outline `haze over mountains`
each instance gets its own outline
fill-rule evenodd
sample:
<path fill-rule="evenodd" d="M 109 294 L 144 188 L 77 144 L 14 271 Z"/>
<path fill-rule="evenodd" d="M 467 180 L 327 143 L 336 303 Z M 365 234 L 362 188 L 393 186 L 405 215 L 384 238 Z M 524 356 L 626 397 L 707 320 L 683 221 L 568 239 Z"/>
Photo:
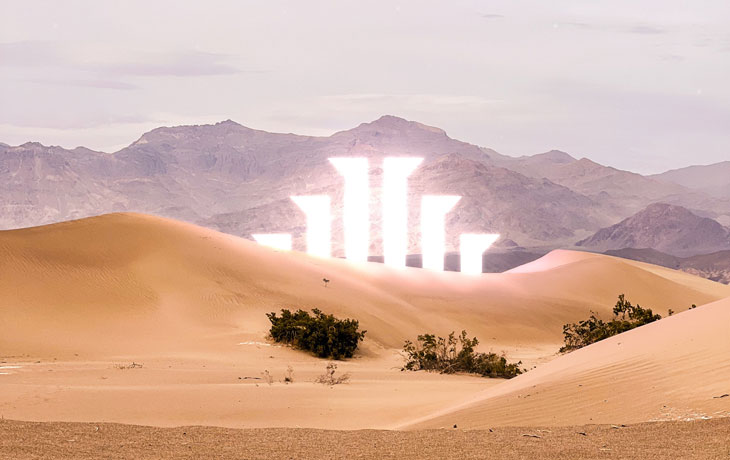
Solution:
<path fill-rule="evenodd" d="M 418 230 L 420 194 L 455 194 L 464 196 L 447 218 L 448 250 L 454 250 L 460 232 L 500 232 L 506 245 L 548 249 L 571 246 L 657 202 L 685 207 L 688 214 L 715 220 L 718 226 L 730 224 L 730 190 L 725 194 L 719 181 L 711 181 L 711 191 L 702 180 L 690 179 L 724 170 L 724 164 L 703 167 L 702 172 L 676 173 L 647 177 L 605 166 L 558 151 L 516 158 L 450 138 L 440 129 L 392 116 L 388 116 L 324 138 L 253 130 L 229 120 L 212 125 L 166 127 L 152 130 L 124 149 L 108 155 L 81 147 L 71 150 L 31 143 L 13 147 L 0 144 L 0 227 L 5 229 L 32 226 L 118 211 L 136 211 L 180 219 L 241 236 L 257 232 L 289 232 L 295 235 L 295 248 L 303 250 L 304 217 L 288 196 L 326 193 L 333 197 L 333 233 L 336 250 L 341 247 L 341 218 L 342 181 L 327 159 L 336 156 L 365 156 L 371 160 L 372 214 L 372 255 L 380 254 L 380 160 L 387 156 L 420 156 L 425 161 L 410 179 L 411 254 L 420 252 Z M 641 241 L 651 241 L 654 249 L 687 255 L 726 249 L 704 240 L 698 246 L 686 240 L 680 248 L 675 237 L 661 230 L 661 215 L 658 222 L 646 218 Z M 694 225 L 692 220 L 677 219 L 679 225 Z"/>
<path fill-rule="evenodd" d="M 730 196 L 730 161 L 726 161 L 711 165 L 698 165 L 669 171 L 651 177 L 661 181 L 679 184 L 689 188 L 700 190 L 712 195 L 720 197 L 726 197 Z"/>

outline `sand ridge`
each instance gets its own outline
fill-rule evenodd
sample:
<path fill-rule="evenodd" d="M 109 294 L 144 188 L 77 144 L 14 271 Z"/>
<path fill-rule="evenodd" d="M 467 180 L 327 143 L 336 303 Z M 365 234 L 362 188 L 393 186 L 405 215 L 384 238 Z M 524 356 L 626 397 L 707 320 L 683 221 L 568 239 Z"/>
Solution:
<path fill-rule="evenodd" d="M 730 417 L 730 299 L 723 300 L 681 313 L 602 341 L 570 353 L 543 365 L 532 371 L 474 396 L 468 401 L 410 424 L 411 428 L 429 428 L 457 423 L 466 428 L 482 428 L 498 425 L 609 423 L 632 423 L 642 421 L 668 421 L 706 419 Z"/>
<path fill-rule="evenodd" d="M 433 419 L 434 414 L 446 414 L 471 399 L 481 401 L 490 389 L 506 393 L 523 378 L 507 381 L 467 376 L 401 372 L 402 359 L 398 352 L 404 341 L 428 331 L 443 334 L 464 329 L 481 340 L 480 350 L 503 352 L 512 360 L 522 360 L 531 371 L 524 378 L 546 375 L 544 385 L 552 384 L 547 370 L 562 340 L 562 324 L 585 318 L 592 309 L 608 317 L 618 293 L 664 314 L 668 308 L 683 312 L 690 304 L 704 305 L 730 296 L 730 287 L 682 273 L 595 254 L 556 251 L 526 270 L 470 277 L 457 273 L 437 273 L 410 268 L 400 270 L 373 263 L 357 264 L 337 259 L 319 259 L 295 252 L 277 252 L 243 239 L 177 221 L 138 214 L 113 214 L 47 226 L 0 232 L 1 366 L 20 366 L 0 375 L 0 411 L 5 417 L 28 420 L 104 421 L 169 426 L 192 424 L 238 427 L 307 427 L 333 429 L 393 428 Z M 267 343 L 268 312 L 284 308 L 316 308 L 338 316 L 357 318 L 368 332 L 357 358 L 340 363 L 340 371 L 352 374 L 351 383 L 331 388 L 312 383 L 326 363 L 306 354 Z M 538 406 L 547 414 L 565 414 L 569 418 L 543 422 L 558 425 L 584 416 L 553 405 L 527 406 L 504 420 L 520 421 Z M 287 385 L 281 379 L 289 365 L 295 370 L 295 384 Z M 698 309 L 669 319 L 670 323 L 697 316 Z M 144 367 L 121 370 L 114 365 L 138 362 Z M 467 416 L 465 424 L 480 425 L 483 416 Z M 271 386 L 260 379 L 266 370 L 275 376 Z M 717 358 L 708 354 L 706 364 L 708 371 Z M 662 415 L 649 411 L 646 419 Z M 322 277 L 332 280 L 325 288 Z M 696 363 L 685 359 L 682 366 Z"/>
<path fill-rule="evenodd" d="M 528 273 L 485 274 L 475 277 L 408 268 L 400 270 L 373 263 L 355 263 L 338 259 L 319 259 L 295 252 L 282 254 L 249 241 L 176 221 L 138 214 L 114 214 L 59 224 L 0 233 L 0 291 L 3 295 L 0 317 L 7 326 L 0 344 L 6 352 L 66 352 L 80 353 L 123 351 L 145 344 L 145 349 L 173 344 L 176 351 L 192 337 L 228 332 L 263 339 L 269 325 L 263 313 L 285 307 L 318 308 L 338 315 L 358 318 L 368 332 L 368 342 L 384 348 L 399 348 L 404 340 L 429 330 L 441 333 L 468 327 L 470 333 L 504 346 L 519 346 L 560 343 L 562 324 L 584 317 L 590 311 L 609 312 L 618 294 L 664 313 L 668 307 L 680 312 L 693 303 L 701 305 L 730 295 L 730 287 L 670 270 L 654 271 L 615 258 L 593 254 L 557 251 L 546 256 L 550 269 Z M 326 288 L 322 281 L 324 277 L 332 280 Z"/>

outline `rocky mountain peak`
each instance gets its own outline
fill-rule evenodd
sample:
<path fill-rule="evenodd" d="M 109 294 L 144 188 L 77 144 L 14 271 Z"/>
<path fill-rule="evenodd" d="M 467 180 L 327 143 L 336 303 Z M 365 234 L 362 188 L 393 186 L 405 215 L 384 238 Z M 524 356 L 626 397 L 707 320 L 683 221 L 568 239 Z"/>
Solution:
<path fill-rule="evenodd" d="M 684 207 L 663 203 L 654 203 L 639 212 L 615 225 L 600 230 L 592 236 L 577 243 L 578 246 L 605 251 L 628 248 L 642 249 L 647 248 L 653 249 L 677 256 L 682 256 L 687 254 L 708 253 L 730 248 L 730 231 L 714 220 L 706 217 L 700 217 Z"/>
<path fill-rule="evenodd" d="M 567 153 L 559 150 L 551 150 L 544 153 L 538 154 L 533 156 L 534 159 L 540 159 L 549 161 L 553 163 L 564 164 L 571 163 L 578 160 Z"/>
<path fill-rule="evenodd" d="M 410 132 L 426 132 L 446 137 L 446 134 L 444 130 L 413 121 L 410 121 L 403 118 L 391 115 L 384 115 L 379 118 L 371 122 L 361 124 L 355 128 L 344 132 L 371 133 L 379 133 L 386 134 Z"/>

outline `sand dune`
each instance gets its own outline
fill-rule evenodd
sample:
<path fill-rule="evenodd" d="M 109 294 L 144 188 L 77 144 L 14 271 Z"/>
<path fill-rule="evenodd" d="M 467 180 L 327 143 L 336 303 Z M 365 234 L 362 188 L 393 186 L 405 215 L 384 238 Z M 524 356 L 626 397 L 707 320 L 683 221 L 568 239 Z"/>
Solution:
<path fill-rule="evenodd" d="M 466 428 L 485 428 L 498 425 L 560 425 L 590 423 L 631 423 L 643 421 L 670 421 L 730 417 L 730 299 L 725 299 L 662 320 L 605 340 L 568 354 L 519 377 L 475 396 L 472 400 L 419 421 L 412 426 L 422 428 L 457 424 Z"/>
<path fill-rule="evenodd" d="M 618 293 L 664 314 L 668 308 L 680 311 L 730 296 L 730 287 L 682 273 L 602 255 L 559 251 L 513 272 L 470 277 L 455 273 L 435 273 L 417 269 L 392 269 L 380 264 L 316 259 L 300 253 L 277 252 L 236 237 L 171 220 L 136 214 L 115 214 L 41 227 L 0 232 L 0 366 L 13 366 L 0 375 L 0 411 L 7 417 L 27 420 L 112 421 L 166 426 L 188 424 L 246 427 L 391 428 L 440 412 L 487 388 L 507 388 L 502 381 L 463 376 L 400 372 L 399 350 L 405 340 L 428 331 L 441 334 L 465 329 L 482 340 L 481 349 L 502 352 L 530 367 L 552 360 L 562 340 L 562 324 L 586 317 L 591 309 L 608 316 Z M 324 367 L 324 362 L 300 352 L 267 344 L 268 312 L 284 308 L 316 308 L 339 316 L 357 318 L 368 332 L 358 357 L 339 366 L 353 376 L 351 384 L 333 389 L 311 383 Z M 295 385 L 279 383 L 289 365 L 295 369 Z M 113 365 L 141 361 L 144 368 L 120 370 Z M 275 382 L 268 386 L 259 380 L 264 369 L 274 374 Z"/>
<path fill-rule="evenodd" d="M 171 220 L 136 214 L 116 214 L 30 229 L 0 232 L 0 289 L 3 294 L 2 321 L 6 326 L 0 344 L 8 353 L 57 353 L 63 350 L 83 354 L 126 350 L 143 345 L 148 352 L 151 346 L 197 346 L 205 335 L 233 334 L 262 341 L 269 326 L 263 313 L 284 307 L 319 308 L 339 315 L 357 317 L 368 331 L 368 341 L 382 348 L 400 347 L 403 340 L 429 330 L 442 333 L 466 327 L 473 335 L 495 340 L 498 345 L 559 344 L 562 324 L 581 318 L 590 310 L 609 311 L 619 293 L 663 312 L 670 307 L 679 312 L 693 303 L 700 305 L 730 295 L 730 288 L 678 272 L 594 254 L 556 251 L 526 267 L 542 266 L 542 270 L 517 269 L 510 273 L 467 277 L 457 273 L 436 273 L 415 269 L 396 270 L 374 263 L 358 264 L 336 259 L 321 260 L 298 253 L 279 253 L 246 240 Z M 324 277 L 332 280 L 326 288 L 322 282 Z"/>

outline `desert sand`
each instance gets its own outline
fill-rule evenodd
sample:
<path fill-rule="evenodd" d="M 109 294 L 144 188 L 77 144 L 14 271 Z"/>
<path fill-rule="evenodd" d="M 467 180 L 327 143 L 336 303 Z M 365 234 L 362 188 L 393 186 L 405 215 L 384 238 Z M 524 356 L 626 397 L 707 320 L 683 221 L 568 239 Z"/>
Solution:
<path fill-rule="evenodd" d="M 410 426 L 415 427 L 449 426 L 456 423 L 466 428 L 486 428 L 497 425 L 561 425 L 595 423 L 633 423 L 645 421 L 676 421 L 730 417 L 730 299 L 725 299 L 638 328 L 570 353 L 497 387 L 487 390 L 461 406 L 449 409 Z"/>
<path fill-rule="evenodd" d="M 172 220 L 137 214 L 114 214 L 40 227 L 0 232 L 0 415 L 7 419 L 41 422 L 112 422 L 163 427 L 198 425 L 238 428 L 278 428 L 344 430 L 372 429 L 471 428 L 613 424 L 721 418 L 730 415 L 730 379 L 729 342 L 730 306 L 728 286 L 664 268 L 596 254 L 557 250 L 534 262 L 502 274 L 465 275 L 310 257 L 302 253 L 274 251 L 243 239 Z M 356 318 L 368 332 L 356 358 L 339 363 L 338 371 L 351 373 L 350 383 L 329 387 L 313 383 L 327 362 L 267 341 L 268 322 L 265 313 L 283 308 L 317 308 L 337 316 Z M 504 352 L 509 360 L 522 360 L 529 372 L 510 381 L 469 376 L 400 372 L 402 342 L 425 332 L 443 334 L 464 329 L 481 340 L 481 351 Z M 563 324 L 586 318 L 594 310 L 607 319 L 619 293 L 665 316 L 670 308 L 679 314 L 564 356 L 558 356 Z M 283 382 L 288 367 L 293 369 L 294 383 Z"/>
<path fill-rule="evenodd" d="M 481 460 L 486 459 L 517 460 L 529 459 L 548 460 L 581 459 L 624 460 L 726 460 L 730 452 L 730 418 L 704 421 L 646 423 L 628 426 L 506 427 L 489 430 L 435 430 L 401 431 L 365 430 L 353 431 L 280 428 L 276 429 L 231 429 L 201 426 L 168 428 L 114 424 L 49 422 L 44 423 L 0 421 L 0 458 L 24 459 L 119 459 L 200 458 L 276 460 L 305 459 L 309 460 L 364 459 L 416 460 L 427 459 Z"/>

